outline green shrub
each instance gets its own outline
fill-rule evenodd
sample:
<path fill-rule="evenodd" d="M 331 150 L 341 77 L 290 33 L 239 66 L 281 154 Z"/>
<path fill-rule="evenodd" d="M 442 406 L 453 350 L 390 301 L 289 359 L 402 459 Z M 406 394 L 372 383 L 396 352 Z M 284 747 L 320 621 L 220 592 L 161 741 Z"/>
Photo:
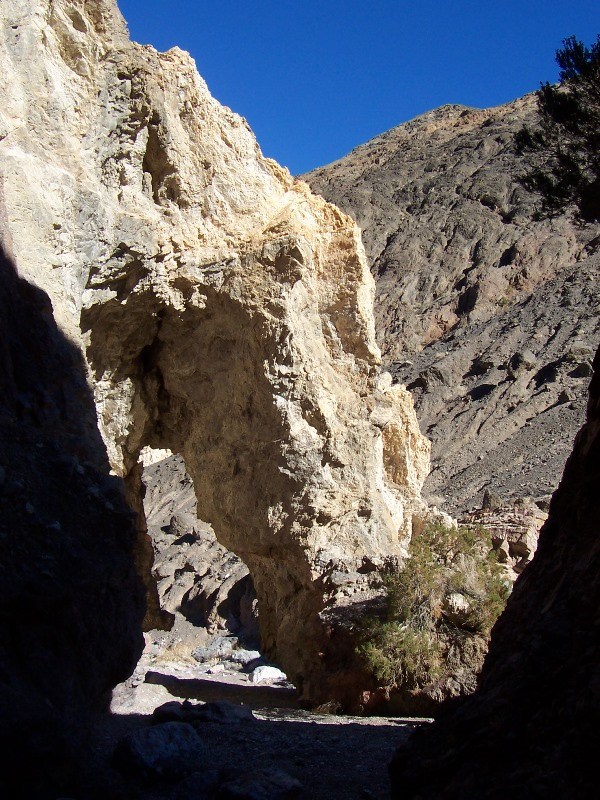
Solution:
<path fill-rule="evenodd" d="M 487 639 L 494 623 L 504 607 L 509 592 L 506 579 L 492 549 L 489 533 L 482 529 L 450 528 L 440 524 L 430 524 L 411 541 L 408 558 L 400 571 L 391 571 L 381 577 L 387 595 L 384 613 L 364 621 L 359 648 L 359 652 L 377 679 L 385 685 L 413 690 L 441 680 L 457 670 L 473 651 L 471 638 Z"/>
<path fill-rule="evenodd" d="M 387 686 L 405 686 L 409 688 L 415 688 L 439 677 L 442 671 L 442 652 L 436 637 L 429 631 L 384 621 L 371 632 L 371 637 L 361 645 L 361 652 L 377 679 Z"/>

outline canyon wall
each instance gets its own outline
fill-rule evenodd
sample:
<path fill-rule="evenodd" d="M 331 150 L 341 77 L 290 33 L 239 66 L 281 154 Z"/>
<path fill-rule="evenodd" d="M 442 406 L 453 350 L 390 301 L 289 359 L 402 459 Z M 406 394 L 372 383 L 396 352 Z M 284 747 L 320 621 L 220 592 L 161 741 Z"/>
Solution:
<path fill-rule="evenodd" d="M 241 556 L 250 570 L 259 599 L 262 642 L 311 701 L 338 699 L 356 705 L 365 680 L 330 612 L 371 596 L 370 575 L 385 559 L 402 559 L 411 536 L 430 514 L 419 493 L 429 466 L 429 445 L 419 430 L 409 393 L 381 371 L 372 313 L 374 288 L 356 224 L 262 155 L 245 121 L 212 99 L 191 58 L 176 47 L 165 54 L 130 42 L 123 21 L 113 0 L 14 0 L 2 4 L 0 144 L 3 209 L 2 237 L 9 245 L 18 277 L 48 296 L 48 313 L 79 358 L 96 406 L 98 427 L 89 420 L 90 436 L 101 434 L 113 475 L 123 480 L 130 505 L 137 514 L 136 566 L 147 584 L 148 625 L 166 624 L 150 577 L 151 551 L 143 520 L 140 452 L 146 446 L 180 453 L 193 480 L 201 516 L 213 525 L 218 541 Z"/>
<path fill-rule="evenodd" d="M 550 798 L 593 798 L 598 782 L 594 768 L 600 700 L 598 674 L 600 619 L 600 495 L 600 349 L 594 358 L 595 373 L 590 386 L 586 423 L 579 433 L 558 489 L 553 496 L 548 520 L 542 530 L 536 557 L 517 581 L 506 609 L 494 628 L 478 691 L 429 729 L 415 734 L 408 748 L 398 752 L 392 767 L 393 796 L 399 798 Z"/>
<path fill-rule="evenodd" d="M 0 577 L 0 767 L 3 785 L 21 798 L 56 797 L 60 787 L 76 778 L 75 771 L 87 749 L 90 717 L 114 685 L 129 676 L 143 648 L 141 626 L 145 608 L 143 588 L 133 568 L 135 521 L 124 495 L 122 480 L 110 474 L 105 447 L 97 429 L 96 412 L 81 352 L 58 330 L 47 293 L 17 275 L 6 242 L 0 249 Z M 0 194 L 0 216 L 6 211 Z"/>

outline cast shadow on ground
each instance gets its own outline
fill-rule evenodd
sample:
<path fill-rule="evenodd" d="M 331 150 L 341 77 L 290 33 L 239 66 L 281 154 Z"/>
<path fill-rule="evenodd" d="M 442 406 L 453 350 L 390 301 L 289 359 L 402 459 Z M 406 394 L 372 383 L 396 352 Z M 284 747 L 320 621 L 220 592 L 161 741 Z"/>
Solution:
<path fill-rule="evenodd" d="M 98 736 L 97 760 L 91 772 L 93 780 L 82 788 L 87 800 L 124 800 L 131 797 L 142 797 L 154 800 L 184 800 L 195 798 L 297 796 L 319 800 L 333 800 L 353 798 L 383 798 L 389 795 L 387 764 L 396 748 L 412 734 L 417 723 L 391 719 L 350 721 L 342 717 L 315 714 L 295 709 L 258 707 L 254 719 L 215 721 L 204 719 L 191 723 L 202 742 L 201 753 L 196 761 L 186 763 L 181 777 L 171 782 L 145 776 L 134 769 L 125 769 L 113 755 L 118 742 L 137 731 L 142 733 L 153 725 L 151 716 L 139 714 L 114 714 L 103 717 Z M 257 794 L 228 794 L 224 784 L 241 776 L 250 776 L 251 780 L 262 772 L 283 773 L 303 786 L 302 794 Z M 215 696 L 204 692 L 206 681 L 199 681 L 195 689 L 207 701 Z M 244 696 L 252 702 L 257 697 L 249 693 Z M 178 683 L 177 690 L 182 691 L 186 683 Z M 229 694 L 228 699 L 239 700 Z"/>
<path fill-rule="evenodd" d="M 165 687 L 170 694 L 177 698 L 211 701 L 225 700 L 236 703 L 242 703 L 251 709 L 276 707 L 290 709 L 299 708 L 297 689 L 283 686 L 251 685 L 226 683 L 208 679 L 194 678 L 180 678 L 155 671 L 149 671 L 146 675 L 145 682 Z"/>

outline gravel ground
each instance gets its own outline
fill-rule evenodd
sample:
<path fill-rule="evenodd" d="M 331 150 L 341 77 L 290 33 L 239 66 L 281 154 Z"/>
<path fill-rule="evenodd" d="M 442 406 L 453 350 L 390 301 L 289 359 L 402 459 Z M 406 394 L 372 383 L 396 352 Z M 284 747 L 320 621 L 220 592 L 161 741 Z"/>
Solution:
<path fill-rule="evenodd" d="M 186 645 L 179 637 L 152 632 L 147 638 L 146 650 L 133 677 L 113 691 L 109 714 L 100 714 L 95 725 L 90 763 L 85 769 L 89 779 L 83 790 L 82 798 L 147 798 L 151 800 L 182 800 L 186 798 L 226 798 L 226 782 L 250 774 L 252 787 L 238 797 L 261 798 L 299 797 L 319 800 L 385 798 L 389 796 L 387 766 L 396 747 L 403 743 L 418 725 L 428 724 L 428 720 L 412 720 L 387 717 L 352 717 L 306 711 L 298 707 L 296 692 L 290 684 L 254 685 L 248 676 L 225 663 L 216 674 L 208 674 L 207 667 L 181 655 Z M 152 712 L 165 702 L 186 700 L 199 705 L 208 702 L 223 701 L 252 710 L 254 719 L 219 722 L 203 721 L 194 725 L 203 743 L 202 755 L 181 779 L 174 782 L 144 781 L 134 774 L 122 774 L 111 763 L 116 743 L 137 730 L 150 727 Z M 285 775 L 302 785 L 279 794 L 272 788 L 260 795 L 255 782 L 263 770 Z"/>

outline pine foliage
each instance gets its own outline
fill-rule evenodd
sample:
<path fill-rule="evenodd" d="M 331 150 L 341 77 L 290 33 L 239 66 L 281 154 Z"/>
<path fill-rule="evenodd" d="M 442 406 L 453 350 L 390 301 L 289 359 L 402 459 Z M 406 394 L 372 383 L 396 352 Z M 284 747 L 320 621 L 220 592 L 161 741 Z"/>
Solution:
<path fill-rule="evenodd" d="M 556 60 L 560 68 L 560 85 L 542 84 L 537 94 L 540 123 L 539 129 L 522 128 L 517 134 L 516 141 L 519 152 L 530 151 L 537 154 L 536 165 L 522 180 L 524 185 L 542 195 L 545 213 L 553 214 L 572 204 L 576 206 L 578 215 L 582 221 L 600 221 L 600 34 L 590 48 L 572 36 L 564 40 L 562 49 L 557 51 Z"/>

